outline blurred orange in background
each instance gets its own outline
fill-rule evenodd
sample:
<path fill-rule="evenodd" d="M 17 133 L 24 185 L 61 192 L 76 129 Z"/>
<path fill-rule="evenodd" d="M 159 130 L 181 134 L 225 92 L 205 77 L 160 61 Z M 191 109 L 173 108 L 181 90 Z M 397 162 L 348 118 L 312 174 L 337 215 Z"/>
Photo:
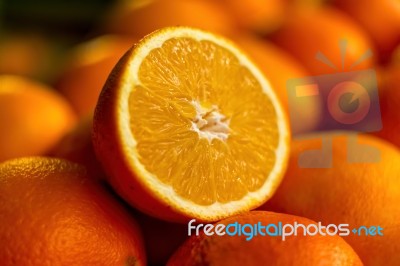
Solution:
<path fill-rule="evenodd" d="M 209 0 L 212 2 L 220 2 L 225 9 L 235 20 L 240 28 L 247 31 L 265 34 L 277 29 L 283 22 L 286 16 L 289 6 L 287 0 L 245 0 L 247 1 L 239 0 Z"/>
<path fill-rule="evenodd" d="M 235 25 L 232 19 L 223 8 L 214 1 L 198 0 L 141 0 L 137 1 L 121 1 L 111 10 L 109 15 L 105 22 L 105 31 L 118 34 L 127 34 L 135 36 L 142 37 L 158 29 L 169 26 L 187 26 L 194 27 L 220 34 L 229 35 L 235 30 Z"/>
<path fill-rule="evenodd" d="M 332 0 L 336 5 L 346 12 L 366 30 L 374 41 L 380 54 L 381 59 L 385 60 L 389 59 L 391 53 L 398 44 L 400 44 L 400 1 L 396 0 L 370 0 L 366 1 L 360 0 Z"/>
<path fill-rule="evenodd" d="M 285 51 L 280 48 L 269 41 L 258 38 L 251 35 L 242 35 L 233 38 L 237 45 L 245 51 L 250 57 L 260 68 L 271 84 L 279 99 L 283 104 L 288 115 L 289 115 L 288 97 L 287 90 L 287 80 L 295 78 L 303 78 L 311 76 L 298 61 Z M 313 97 L 307 97 L 307 101 L 301 107 L 300 105 L 294 106 L 298 119 L 291 124 L 292 133 L 295 134 L 303 133 L 317 128 L 321 115 L 321 102 L 319 98 Z"/>
<path fill-rule="evenodd" d="M 312 8 L 317 8 L 328 3 L 331 0 L 286 0 L 288 1 L 291 8 L 297 8 L 301 7 Z"/>
<path fill-rule="evenodd" d="M 55 56 L 56 50 L 50 42 L 44 37 L 39 34 L 30 33 L 29 31 L 24 33 L 14 33 L 2 34 L 0 37 L 0 74 L 8 74 L 21 75 L 37 79 L 46 79 L 48 76 L 48 72 L 50 72 L 54 69 L 53 62 Z"/>
<path fill-rule="evenodd" d="M 48 152 L 63 136 L 67 132 L 75 125 L 76 119 L 75 114 L 67 101 L 60 95 L 47 86 L 29 79 L 17 76 L 7 75 L 0 75 L 0 161 L 17 157 L 36 155 L 42 155 Z"/>
<path fill-rule="evenodd" d="M 331 7 L 323 7 L 321 8 L 301 8 L 293 10 L 286 22 L 280 30 L 273 34 L 271 39 L 279 46 L 285 49 L 298 59 L 310 72 L 313 75 L 328 74 L 343 70 L 345 71 L 369 68 L 374 65 L 374 57 L 365 58 L 355 67 L 351 66 L 358 62 L 369 49 L 374 50 L 368 36 L 360 26 L 344 13 Z M 347 44 L 345 52 L 344 63 L 342 68 L 342 56 L 339 44 L 341 40 L 346 40 Z M 316 54 L 319 52 L 323 53 L 332 64 L 331 66 L 316 59 Z"/>
<path fill-rule="evenodd" d="M 400 44 L 399 44 L 394 51 L 391 56 L 392 62 L 394 62 L 396 64 L 400 64 Z"/>
<path fill-rule="evenodd" d="M 385 68 L 382 84 L 380 88 L 381 108 L 383 127 L 381 131 L 376 133 L 376 135 L 385 139 L 400 147 L 400 113 L 399 109 L 400 105 L 400 58 L 395 57 L 391 63 Z"/>
<path fill-rule="evenodd" d="M 58 79 L 55 86 L 70 102 L 80 116 L 84 116 L 92 114 L 96 105 L 101 90 L 109 74 L 118 61 L 127 50 L 134 45 L 138 39 L 133 37 L 127 37 L 115 35 L 105 35 L 94 38 L 79 45 L 72 50 L 67 57 L 68 61 Z"/>
<path fill-rule="evenodd" d="M 98 161 L 95 155 L 92 142 L 92 135 L 93 119 L 92 115 L 88 115 L 88 116 L 81 118 L 77 125 L 60 140 L 52 149 L 49 154 L 54 157 L 66 159 L 79 164 L 84 165 L 87 169 L 90 176 L 96 178 L 105 179 L 105 175 L 101 165 Z"/>

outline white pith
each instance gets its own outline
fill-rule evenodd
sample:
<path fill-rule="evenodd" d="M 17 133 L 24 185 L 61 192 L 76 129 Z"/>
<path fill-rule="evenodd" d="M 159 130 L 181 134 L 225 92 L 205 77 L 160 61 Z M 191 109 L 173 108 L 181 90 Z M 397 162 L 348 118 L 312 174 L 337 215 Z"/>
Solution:
<path fill-rule="evenodd" d="M 202 107 L 200 103 L 196 101 L 193 101 L 192 104 L 196 111 L 196 116 L 193 120 L 191 130 L 197 133 L 201 139 L 202 138 L 207 139 L 210 144 L 214 139 L 216 139 L 223 141 L 227 140 L 229 136 L 229 121 L 224 115 L 220 113 L 218 107 L 214 105 L 209 109 Z"/>

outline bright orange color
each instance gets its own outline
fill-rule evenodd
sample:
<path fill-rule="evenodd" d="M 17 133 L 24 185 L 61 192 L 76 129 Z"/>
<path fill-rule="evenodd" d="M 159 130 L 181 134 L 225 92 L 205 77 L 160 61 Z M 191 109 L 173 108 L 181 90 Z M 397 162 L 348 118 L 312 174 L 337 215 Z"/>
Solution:
<path fill-rule="evenodd" d="M 301 78 L 305 78 L 311 76 L 298 61 L 285 51 L 272 43 L 251 36 L 238 36 L 233 38 L 237 45 L 245 51 L 261 69 L 279 98 L 289 115 L 289 110 L 287 88 L 287 83 L 290 79 Z M 307 97 L 307 99 L 302 106 L 294 106 L 291 108 L 298 108 L 292 111 L 296 114 L 297 119 L 295 119 L 291 125 L 291 129 L 293 134 L 303 133 L 315 129 L 318 125 L 321 114 L 321 101 L 319 97 Z"/>
<path fill-rule="evenodd" d="M 80 164 L 86 167 L 90 176 L 96 178 L 105 179 L 105 175 L 103 169 L 101 165 L 96 158 L 92 142 L 93 117 L 91 115 L 81 119 L 76 126 L 76 127 L 66 134 L 55 146 L 49 154 L 54 157 L 66 159 Z"/>
<path fill-rule="evenodd" d="M 90 40 L 75 47 L 67 57 L 69 61 L 67 63 L 59 78 L 55 87 L 63 93 L 70 102 L 80 116 L 85 116 L 93 113 L 101 90 L 106 80 L 112 69 L 127 50 L 134 45 L 137 39 L 130 37 L 126 37 L 110 35 L 104 35 Z"/>
<path fill-rule="evenodd" d="M 383 129 L 379 132 L 375 133 L 376 135 L 385 139 L 400 147 L 400 114 L 399 110 L 400 102 L 400 59 L 398 62 L 394 62 L 389 66 L 385 70 L 382 85 L 379 89 L 380 93 L 380 104 L 382 116 Z"/>
<path fill-rule="evenodd" d="M 245 0 L 247 1 L 239 0 L 216 0 L 218 1 L 210 0 L 213 2 L 220 2 L 228 13 L 229 12 L 241 28 L 247 30 L 265 34 L 278 28 L 283 22 L 287 15 L 288 3 L 284 0 Z"/>
<path fill-rule="evenodd" d="M 373 47 L 367 35 L 360 26 L 353 21 L 345 14 L 338 10 L 328 7 L 316 9 L 314 8 L 294 10 L 287 20 L 285 24 L 277 33 L 272 36 L 273 41 L 296 57 L 313 75 L 328 74 L 344 71 L 363 69 L 372 67 L 374 62 L 374 56 L 365 60 L 360 64 L 354 68 L 350 67 L 369 49 L 373 50 Z M 342 66 L 341 53 L 339 43 L 342 39 L 348 41 L 345 58 L 344 69 Z M 331 67 L 316 59 L 316 55 L 320 50 L 333 64 L 337 69 Z"/>
<path fill-rule="evenodd" d="M 377 46 L 379 52 L 382 59 L 388 59 L 391 53 L 400 42 L 400 2 L 397 0 L 369 0 L 366 2 L 362 0 L 354 0 L 350 1 L 346 0 L 333 0 L 339 7 L 345 11 L 353 18 L 367 31 L 374 41 Z"/>
<path fill-rule="evenodd" d="M 333 265 L 350 266 L 363 265 L 357 255 L 347 243 L 340 236 L 323 236 L 319 234 L 312 236 L 305 236 L 301 233 L 297 236 L 293 236 L 287 237 L 284 242 L 279 236 L 274 237 L 257 235 L 250 240 L 246 242 L 246 236 L 220 236 L 216 235 L 208 236 L 202 233 L 199 237 L 193 236 L 181 246 L 168 262 L 167 266 L 212 265 L 227 265 L 231 266 L 240 265 L 268 265 L 272 266 L 285 265 L 307 266 L 322 265 Z M 228 224 L 237 222 L 240 224 L 256 224 L 259 222 L 265 226 L 269 224 L 294 224 L 295 222 L 306 225 L 305 226 L 316 223 L 305 218 L 284 214 L 261 211 L 254 211 L 244 214 L 228 218 L 217 223 L 218 224 Z"/>
<path fill-rule="evenodd" d="M 257 207 L 267 200 L 273 193 L 283 175 L 288 154 L 289 130 L 283 108 L 259 69 L 230 42 L 213 34 L 185 27 L 174 27 L 161 30 L 149 35 L 123 57 L 109 78 L 99 99 L 94 118 L 94 145 L 97 156 L 104 167 L 115 190 L 132 205 L 151 215 L 162 219 L 182 222 L 194 217 L 200 220 L 213 221 Z"/>
<path fill-rule="evenodd" d="M 22 158 L 0 163 L 0 229 L 0 260 L 2 265 L 30 265 L 34 266 L 53 265 L 105 265 L 124 265 L 137 266 L 146 264 L 142 240 L 137 224 L 112 196 L 98 183 L 88 177 L 83 167 L 64 160 L 39 157 L 32 158 Z"/>
<path fill-rule="evenodd" d="M 301 152 L 321 148 L 321 137 L 333 137 L 332 133 L 311 135 L 304 139 L 293 141 L 289 168 L 283 181 L 277 192 L 273 197 L 262 209 L 288 213 L 305 217 L 321 222 L 326 225 L 331 223 L 335 224 L 346 223 L 352 228 L 362 226 L 382 226 L 384 236 L 359 236 L 352 233 L 344 238 L 354 249 L 366 265 L 397 265 L 400 260 L 400 244 L 398 240 L 400 236 L 400 151 L 388 143 L 376 138 L 366 135 L 358 135 L 358 143 L 379 149 L 381 158 L 378 163 L 348 163 L 347 156 L 352 153 L 358 158 L 368 159 L 372 157 L 360 146 L 348 149 L 347 143 L 350 135 L 336 136 L 333 141 L 333 164 L 331 168 L 318 169 L 314 168 L 299 168 L 298 160 Z M 308 160 L 308 161 L 321 159 L 322 155 Z"/>
<path fill-rule="evenodd" d="M 140 0 L 138 1 L 120 1 L 111 12 L 107 21 L 106 29 L 112 33 L 132 35 L 142 37 L 160 28 L 172 26 L 186 26 L 193 27 L 225 35 L 232 33 L 234 30 L 234 23 L 232 18 L 228 15 L 224 9 L 213 1 L 197 0 Z"/>
<path fill-rule="evenodd" d="M 32 80 L 16 76 L 6 75 L 0 75 L 0 161 L 17 157 L 36 155 L 42 155 L 49 151 L 62 137 L 66 133 L 75 125 L 76 119 L 74 112 L 66 100 L 44 84 L 38 83 Z"/>

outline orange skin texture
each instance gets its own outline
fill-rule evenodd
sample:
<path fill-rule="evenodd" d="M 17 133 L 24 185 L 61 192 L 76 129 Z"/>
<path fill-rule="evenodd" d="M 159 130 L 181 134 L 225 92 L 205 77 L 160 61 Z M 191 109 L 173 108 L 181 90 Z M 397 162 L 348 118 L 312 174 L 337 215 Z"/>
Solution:
<path fill-rule="evenodd" d="M 381 88 L 380 93 L 381 108 L 383 128 L 380 132 L 374 134 L 389 141 L 394 144 L 398 147 L 400 147 L 400 114 L 398 110 L 400 105 L 400 62 L 398 63 L 393 62 L 385 71 Z"/>
<path fill-rule="evenodd" d="M 94 39 L 94 43 L 98 42 L 97 46 L 94 45 L 90 46 L 91 42 L 83 43 L 70 53 L 69 60 L 57 81 L 55 87 L 69 100 L 76 111 L 82 118 L 93 113 L 101 90 L 109 74 L 118 61 L 129 48 L 133 46 L 138 39 L 111 35 Z M 84 60 L 88 53 L 87 49 L 91 49 L 89 60 Z"/>
<path fill-rule="evenodd" d="M 160 28 L 171 26 L 186 26 L 193 27 L 225 35 L 228 35 L 235 31 L 235 24 L 232 18 L 226 12 L 223 8 L 213 1 L 193 0 L 188 1 L 176 0 L 154 0 L 146 4 L 138 7 L 133 1 L 123 1 L 111 12 L 107 21 L 106 31 L 111 33 L 132 35 L 142 37 Z"/>
<path fill-rule="evenodd" d="M 77 126 L 63 137 L 59 142 L 52 150 L 49 154 L 50 156 L 58 158 L 62 158 L 83 165 L 87 168 L 89 175 L 94 178 L 105 179 L 105 174 L 103 169 L 96 157 L 93 146 L 92 139 L 93 118 L 92 114 L 83 118 L 78 122 Z"/>
<path fill-rule="evenodd" d="M 145 265 L 146 261 L 144 253 L 142 239 L 137 224 L 103 186 L 88 177 L 84 168 L 76 164 L 63 160 L 40 157 L 11 160 L 0 165 L 0 214 L 1 218 L 0 233 L 0 243 L 3 248 L 0 251 L 0 260 L 3 265 L 38 265 L 42 266 L 59 265 Z"/>
<path fill-rule="evenodd" d="M 96 155 L 103 167 L 107 175 L 107 180 L 112 186 L 116 192 L 130 204 L 140 210 L 150 215 L 164 220 L 184 222 L 190 220 L 190 217 L 180 213 L 168 206 L 154 195 L 152 191 L 143 184 L 130 167 L 123 149 L 119 132 L 118 122 L 117 97 L 118 90 L 114 89 L 121 86 L 122 82 L 120 74 L 126 65 L 132 51 L 132 48 L 120 60 L 110 75 L 102 91 L 95 111 L 93 123 L 93 144 Z"/>
<path fill-rule="evenodd" d="M 285 51 L 280 48 L 269 41 L 260 39 L 250 36 L 241 35 L 233 38 L 237 45 L 245 51 L 254 62 L 258 65 L 260 69 L 271 84 L 279 99 L 284 106 L 285 110 L 289 114 L 287 87 L 287 81 L 296 78 L 305 78 L 311 75 L 298 61 Z M 319 98 L 310 96 L 306 106 L 301 106 L 296 112 L 299 118 L 296 122 L 296 124 L 291 125 L 293 134 L 306 132 L 316 128 L 320 118 L 321 108 L 321 103 Z"/>
<path fill-rule="evenodd" d="M 281 29 L 271 36 L 271 39 L 279 46 L 285 49 L 298 59 L 310 72 L 312 75 L 329 74 L 342 71 L 341 55 L 339 45 L 339 40 L 346 39 L 348 42 L 344 67 L 344 71 L 349 71 L 352 64 L 356 62 L 368 49 L 374 50 L 373 46 L 367 35 L 360 26 L 353 21 L 347 15 L 340 11 L 329 7 L 314 9 L 295 9 L 290 15 L 286 22 Z M 318 60 L 315 57 L 318 51 L 322 52 L 338 69 L 334 69 Z M 371 68 L 376 58 L 372 57 L 367 59 L 352 70 Z"/>
<path fill-rule="evenodd" d="M 346 0 L 335 0 L 334 3 L 346 12 L 358 22 L 368 33 L 374 41 L 383 60 L 388 59 L 391 53 L 400 42 L 400 3 L 396 0 L 370 0 L 366 2 L 359 0 L 348 1 Z"/>
<path fill-rule="evenodd" d="M 279 27 L 283 22 L 285 18 L 288 9 L 288 5 L 287 1 L 283 0 L 271 0 L 267 1 L 263 0 L 250 0 L 246 1 L 240 0 L 221 0 L 217 1 L 220 2 L 226 10 L 230 13 L 237 23 L 242 29 L 262 33 L 267 33 L 272 31 Z"/>
<path fill-rule="evenodd" d="M 202 265 L 287 265 L 311 266 L 316 265 L 340 265 L 344 266 L 351 265 L 363 265 L 357 255 L 347 243 L 340 236 L 324 236 L 320 235 L 310 236 L 304 236 L 302 233 L 297 236 L 291 236 L 282 241 L 281 237 L 261 236 L 257 235 L 249 241 L 246 241 L 246 236 L 222 236 L 214 235 L 209 237 L 202 233 L 198 236 L 192 235 L 176 252 L 168 262 L 167 266 Z M 237 222 L 241 224 L 249 223 L 254 224 L 261 222 L 264 226 L 270 223 L 292 224 L 296 222 L 307 225 L 316 223 L 303 217 L 298 217 L 286 214 L 261 211 L 253 211 L 248 213 L 228 218 L 217 223 L 218 224 L 227 224 Z"/>
<path fill-rule="evenodd" d="M 347 163 L 347 135 L 337 136 L 333 139 L 333 167 L 324 169 L 308 168 L 299 168 L 298 164 L 299 154 L 306 150 L 319 149 L 321 145 L 321 136 L 333 136 L 325 134 L 310 135 L 310 139 L 297 140 L 293 141 L 289 167 L 284 179 L 274 196 L 261 209 L 288 213 L 305 217 L 327 224 L 334 224 L 347 223 L 352 228 L 362 226 L 382 226 L 384 236 L 359 236 L 351 233 L 344 238 L 355 250 L 365 265 L 397 265 L 400 260 L 400 245 L 398 241 L 400 234 L 400 207 L 398 203 L 400 199 L 400 153 L 398 149 L 383 140 L 366 135 L 358 136 L 358 143 L 372 146 L 380 150 L 381 161 L 374 163 Z M 364 154 L 361 150 L 359 156 Z"/>
<path fill-rule="evenodd" d="M 73 128 L 76 122 L 76 116 L 69 104 L 63 97 L 45 85 L 23 77 L 7 75 L 0 75 L 0 162 L 9 159 L 25 156 L 45 155 L 67 132 Z"/>

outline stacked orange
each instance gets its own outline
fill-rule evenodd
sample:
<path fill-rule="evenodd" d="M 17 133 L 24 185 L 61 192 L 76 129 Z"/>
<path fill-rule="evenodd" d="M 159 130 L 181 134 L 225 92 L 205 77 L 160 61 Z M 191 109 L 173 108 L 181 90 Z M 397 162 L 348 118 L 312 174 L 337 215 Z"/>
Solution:
<path fill-rule="evenodd" d="M 388 142 L 399 146 L 399 117 L 396 111 L 400 98 L 398 91 L 399 61 L 393 50 L 399 43 L 398 5 L 394 0 L 372 1 L 369 5 L 337 0 L 330 5 L 320 0 L 266 1 L 208 0 L 120 0 L 109 12 L 91 40 L 84 42 L 66 53 L 64 65 L 53 67 L 61 70 L 54 85 L 61 95 L 45 85 L 24 77 L 0 75 L 0 162 L 0 214 L 0 244 L 6 248 L 0 249 L 0 260 L 5 265 L 143 265 L 148 264 L 189 265 L 377 265 L 396 265 L 400 263 L 398 239 L 400 235 L 399 213 L 400 185 L 399 180 L 400 150 Z M 298 78 L 313 80 L 313 76 L 376 68 L 384 130 L 375 134 L 389 142 L 367 135 L 357 136 L 350 132 L 332 132 L 306 135 L 298 140 L 289 138 L 317 130 L 323 124 L 325 103 L 318 97 L 311 98 L 293 110 L 288 101 L 287 82 Z M 298 222 L 307 225 L 347 223 L 351 227 L 380 226 L 384 236 L 325 236 L 321 234 L 292 236 L 284 241 L 276 237 L 258 236 L 249 241 L 243 236 L 206 236 L 206 229 L 188 238 L 187 222 L 193 219 L 198 223 L 214 223 L 216 227 L 232 223 L 269 224 Z M 0 73 L 35 76 L 35 62 L 44 53 L 41 45 L 36 53 L 22 45 L 21 61 L 13 52 L 8 55 L 0 43 L 0 57 L 14 62 L 0 62 Z M 327 161 L 332 163 L 326 169 L 314 166 Z M 32 155 L 52 155 L 53 159 L 43 157 L 25 158 Z M 289 108 L 295 116 L 288 125 Z M 381 31 L 378 26 L 377 19 L 386 26 Z M 73 108 L 81 120 L 77 125 Z M 322 144 L 329 152 L 323 154 Z"/>

